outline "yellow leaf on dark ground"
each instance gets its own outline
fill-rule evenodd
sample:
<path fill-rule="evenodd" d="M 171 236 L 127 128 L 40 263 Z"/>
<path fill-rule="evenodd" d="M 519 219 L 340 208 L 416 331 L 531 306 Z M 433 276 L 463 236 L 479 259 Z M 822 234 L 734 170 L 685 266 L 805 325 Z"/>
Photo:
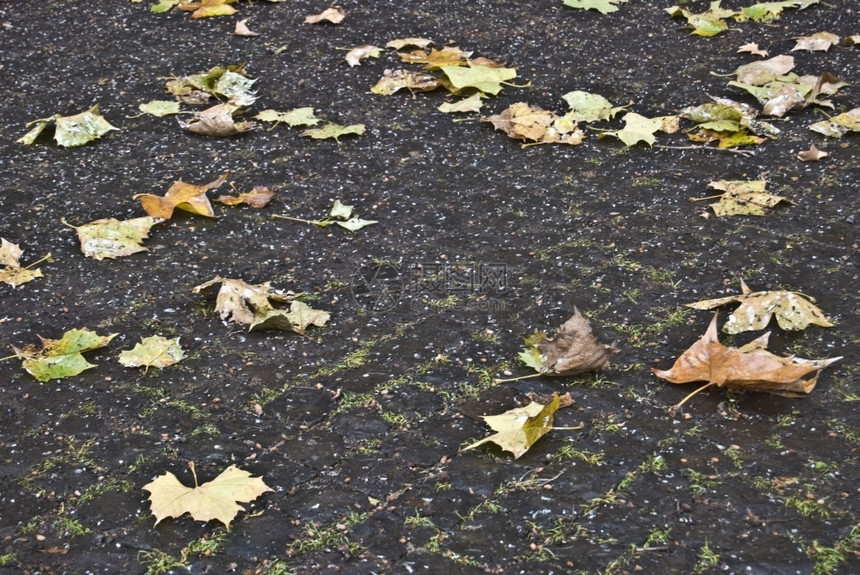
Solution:
<path fill-rule="evenodd" d="M 221 522 L 228 528 L 238 512 L 245 508 L 237 503 L 249 503 L 264 493 L 273 490 L 259 477 L 252 477 L 250 473 L 231 465 L 213 480 L 198 486 L 194 463 L 189 463 L 195 482 L 195 487 L 185 487 L 172 473 L 166 472 L 141 488 L 150 492 L 151 511 L 156 519 L 155 525 L 169 517 L 179 517 L 188 512 L 194 520 L 207 522 L 214 519 Z"/>
<path fill-rule="evenodd" d="M 226 181 L 227 175 L 226 173 L 217 179 L 207 184 L 197 185 L 187 183 L 180 179 L 170 187 L 163 197 L 150 194 L 140 194 L 133 197 L 140 200 L 143 209 L 151 216 L 170 220 L 175 209 L 179 209 L 198 215 L 210 217 L 216 217 L 213 209 L 206 195 L 207 191 L 221 186 Z"/>

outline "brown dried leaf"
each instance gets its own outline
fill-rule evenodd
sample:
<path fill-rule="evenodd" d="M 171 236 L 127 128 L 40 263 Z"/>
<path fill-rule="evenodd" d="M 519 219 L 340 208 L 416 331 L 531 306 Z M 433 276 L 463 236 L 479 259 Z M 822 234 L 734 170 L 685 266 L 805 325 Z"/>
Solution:
<path fill-rule="evenodd" d="M 745 52 L 764 57 L 768 56 L 768 51 L 760 49 L 757 43 L 749 43 L 743 45 L 738 48 L 737 52 L 741 53 Z"/>
<path fill-rule="evenodd" d="M 562 325 L 552 340 L 548 340 L 542 352 L 548 375 L 573 375 L 589 371 L 607 368 L 611 355 L 620 351 L 613 345 L 600 344 L 592 333 L 590 323 L 575 306 L 575 314 Z"/>
<path fill-rule="evenodd" d="M 810 392 L 816 384 L 819 370 L 843 358 L 839 357 L 823 360 L 809 360 L 793 357 L 778 357 L 765 350 L 770 331 L 741 348 L 726 347 L 717 340 L 717 315 L 716 313 L 706 333 L 677 359 L 670 370 L 653 369 L 654 375 L 676 384 L 703 381 L 730 389 L 743 389 L 789 395 L 805 394 Z M 808 380 L 802 378 L 814 373 Z"/>
<path fill-rule="evenodd" d="M 228 205 L 233 206 L 242 204 L 246 204 L 253 208 L 262 208 L 266 206 L 275 193 L 269 188 L 264 186 L 255 186 L 251 192 L 241 193 L 237 196 L 221 195 L 214 201 Z"/>
<path fill-rule="evenodd" d="M 509 137 L 532 143 L 558 143 L 576 145 L 582 143 L 585 134 L 577 127 L 576 122 L 542 109 L 523 102 L 516 102 L 499 114 L 480 119 L 483 121 L 492 123 L 497 130 L 504 131 Z"/>
<path fill-rule="evenodd" d="M 236 22 L 234 33 L 235 35 L 242 36 L 246 37 L 259 36 L 259 33 L 251 31 L 248 27 L 246 23 L 249 19 L 244 19 Z"/>
<path fill-rule="evenodd" d="M 799 152 L 797 155 L 797 158 L 802 161 L 817 161 L 825 157 L 829 156 L 829 153 L 819 150 L 813 143 L 809 150 Z"/>
<path fill-rule="evenodd" d="M 200 112 L 194 112 L 194 118 L 189 122 L 179 121 L 181 126 L 190 131 L 197 134 L 215 137 L 228 137 L 256 129 L 256 123 L 249 121 L 236 123 L 233 118 L 233 114 L 238 110 L 237 106 L 228 103 L 218 104 Z"/>

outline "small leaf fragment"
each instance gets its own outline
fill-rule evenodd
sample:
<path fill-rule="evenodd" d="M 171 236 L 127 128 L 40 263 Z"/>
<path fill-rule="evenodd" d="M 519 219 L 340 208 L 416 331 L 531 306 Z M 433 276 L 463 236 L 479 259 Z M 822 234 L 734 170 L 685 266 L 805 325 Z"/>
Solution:
<path fill-rule="evenodd" d="M 188 122 L 180 120 L 180 126 L 196 134 L 214 137 L 229 137 L 256 129 L 257 125 L 253 122 L 234 122 L 233 115 L 239 110 L 236 105 L 228 103 L 218 104 L 200 112 L 194 112 L 194 118 Z"/>
<path fill-rule="evenodd" d="M 274 193 L 270 188 L 263 186 L 256 186 L 249 192 L 241 193 L 237 196 L 221 195 L 214 201 L 227 205 L 233 206 L 242 204 L 246 204 L 251 207 L 257 209 L 265 207 L 273 197 Z"/>
<path fill-rule="evenodd" d="M 43 276 L 42 272 L 38 269 L 28 269 L 41 262 L 46 260 L 50 261 L 51 257 L 49 254 L 37 262 L 30 264 L 30 266 L 22 267 L 19 262 L 23 252 L 18 245 L 8 241 L 4 238 L 0 238 L 0 266 L 4 266 L 0 271 L 0 283 L 4 283 L 9 285 L 14 288 L 18 286 Z"/>
<path fill-rule="evenodd" d="M 372 58 L 378 58 L 382 49 L 372 45 L 361 45 L 353 48 L 346 54 L 345 59 L 351 67 L 358 66 L 361 64 L 361 60 L 369 57 Z"/>
<path fill-rule="evenodd" d="M 810 161 L 817 161 L 830 155 L 825 151 L 819 150 L 814 144 L 811 145 L 809 150 L 802 151 L 797 154 L 798 159 L 805 162 Z"/>
<path fill-rule="evenodd" d="M 313 107 L 300 107 L 285 112 L 281 112 L 271 109 L 264 110 L 256 115 L 255 119 L 266 122 L 272 122 L 276 125 L 282 122 L 287 124 L 292 127 L 301 126 L 314 126 L 323 120 L 317 117 L 316 118 Z"/>

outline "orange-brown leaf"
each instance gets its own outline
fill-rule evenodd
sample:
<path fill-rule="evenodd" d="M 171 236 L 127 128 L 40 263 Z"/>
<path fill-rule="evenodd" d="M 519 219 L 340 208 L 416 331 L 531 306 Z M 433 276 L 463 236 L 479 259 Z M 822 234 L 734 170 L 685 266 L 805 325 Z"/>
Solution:
<path fill-rule="evenodd" d="M 142 206 L 149 216 L 170 219 L 175 208 L 204 216 L 215 217 L 215 213 L 206 195 L 208 190 L 217 188 L 226 181 L 227 173 L 214 181 L 203 185 L 195 185 L 184 182 L 180 179 L 171 186 L 163 197 L 150 194 L 141 194 L 134 197 L 140 199 Z"/>
<path fill-rule="evenodd" d="M 743 389 L 791 395 L 808 393 L 814 388 L 820 370 L 837 361 L 842 357 L 823 360 L 810 360 L 793 357 L 779 357 L 765 350 L 769 332 L 740 348 L 727 347 L 720 343 L 717 336 L 717 314 L 714 318 L 705 334 L 678 358 L 670 370 L 653 370 L 655 375 L 676 384 L 703 381 L 731 389 Z"/>

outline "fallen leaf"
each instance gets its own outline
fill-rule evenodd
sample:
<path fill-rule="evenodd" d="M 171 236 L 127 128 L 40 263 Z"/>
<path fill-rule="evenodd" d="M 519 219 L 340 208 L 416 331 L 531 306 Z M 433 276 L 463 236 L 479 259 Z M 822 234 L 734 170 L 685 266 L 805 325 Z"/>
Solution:
<path fill-rule="evenodd" d="M 812 5 L 817 4 L 820 0 L 785 0 L 783 1 L 774 1 L 757 3 L 742 8 L 740 12 L 734 16 L 735 20 L 739 22 L 743 22 L 747 20 L 752 20 L 758 22 L 770 22 L 779 18 L 783 10 L 789 8 L 797 8 L 802 9 Z"/>
<path fill-rule="evenodd" d="M 138 367 L 143 366 L 147 368 L 151 367 L 162 368 L 175 364 L 184 359 L 185 355 L 179 344 L 179 337 L 170 339 L 157 335 L 144 338 L 132 349 L 122 351 L 119 356 L 119 362 L 126 367 Z"/>
<path fill-rule="evenodd" d="M 382 77 L 377 82 L 370 90 L 373 93 L 381 95 L 391 95 L 402 89 L 408 89 L 411 93 L 433 91 L 440 87 L 439 79 L 432 75 L 400 69 L 393 71 L 389 70 L 385 70 Z"/>
<path fill-rule="evenodd" d="M 558 409 L 572 405 L 573 401 L 568 392 L 563 397 L 554 392 L 551 401 L 545 404 L 534 401 L 523 407 L 518 407 L 497 415 L 482 416 L 488 426 L 497 433 L 462 448 L 461 452 L 469 450 L 488 442 L 495 443 L 504 450 L 512 453 L 515 459 L 521 456 L 541 437 L 553 428 L 554 414 Z"/>
<path fill-rule="evenodd" d="M 328 123 L 320 128 L 315 128 L 303 131 L 301 135 L 306 137 L 310 137 L 314 139 L 334 139 L 339 142 L 339 138 L 348 135 L 360 135 L 364 134 L 365 130 L 364 124 L 343 125 L 332 123 Z"/>
<path fill-rule="evenodd" d="M 332 225 L 338 225 L 350 231 L 354 231 L 370 225 L 378 223 L 377 221 L 367 220 L 352 216 L 353 206 L 344 204 L 337 198 L 332 207 L 328 216 L 322 220 L 312 220 L 277 214 L 272 215 L 273 218 L 287 219 L 321 227 L 326 227 Z"/>
<path fill-rule="evenodd" d="M 425 48 L 433 43 L 431 39 L 410 37 L 410 38 L 397 39 L 391 41 L 386 44 L 386 48 L 390 48 L 396 51 L 409 47 Z"/>
<path fill-rule="evenodd" d="M 180 112 L 180 102 L 163 100 L 153 100 L 149 102 L 141 104 L 138 107 L 141 112 L 158 117 L 163 117 L 168 115 L 179 114 Z"/>
<path fill-rule="evenodd" d="M 170 517 L 179 517 L 188 512 L 194 520 L 207 522 L 214 519 L 223 523 L 229 531 L 230 524 L 240 510 L 245 509 L 237 503 L 251 502 L 264 493 L 273 490 L 265 484 L 260 477 L 252 477 L 250 473 L 231 465 L 210 482 L 198 486 L 194 462 L 188 462 L 194 479 L 194 488 L 186 487 L 171 472 L 166 472 L 142 488 L 150 493 L 151 511 L 156 519 L 155 526 L 164 519 Z"/>
<path fill-rule="evenodd" d="M 538 331 L 525 338 L 526 348 L 519 355 L 520 360 L 537 371 L 539 375 L 558 376 L 568 376 L 596 370 L 604 369 L 608 366 L 611 355 L 620 351 L 613 345 L 600 344 L 592 333 L 590 323 L 575 306 L 575 313 L 558 330 L 552 339 L 548 339 L 544 332 Z"/>
<path fill-rule="evenodd" d="M 211 280 L 192 288 L 193 293 L 198 294 L 208 290 L 212 285 L 221 284 L 216 300 L 215 311 L 222 320 L 249 325 L 255 322 L 255 314 L 262 313 L 274 308 L 272 301 L 279 302 L 285 302 L 297 297 L 297 294 L 287 293 L 271 289 L 270 281 L 259 284 L 249 284 L 240 279 L 233 279 L 217 276 Z"/>
<path fill-rule="evenodd" d="M 148 215 L 166 220 L 171 218 L 175 209 L 179 209 L 193 214 L 211 217 L 216 217 L 213 209 L 206 195 L 207 190 L 215 189 L 222 185 L 227 179 L 226 173 L 219 178 L 207 184 L 197 185 L 187 183 L 180 179 L 170 187 L 163 197 L 150 194 L 136 194 L 132 199 L 140 199 L 141 205 Z"/>
<path fill-rule="evenodd" d="M 755 86 L 762 86 L 777 79 L 780 76 L 786 74 L 794 68 L 794 58 L 787 55 L 781 55 L 769 59 L 755 62 L 738 67 L 735 72 L 737 77 L 735 78 L 738 82 Z"/>
<path fill-rule="evenodd" d="M 737 53 L 751 53 L 759 56 L 766 57 L 769 53 L 765 50 L 760 49 L 757 43 L 749 43 L 741 46 L 737 49 Z"/>
<path fill-rule="evenodd" d="M 96 366 L 88 362 L 82 354 L 105 346 L 118 334 L 112 334 L 105 336 L 100 336 L 94 332 L 86 329 L 73 329 L 64 333 L 60 339 L 56 340 L 39 337 L 42 345 L 42 350 L 30 345 L 21 349 L 11 346 L 17 357 L 23 360 L 22 367 L 35 378 L 41 382 L 73 376 Z"/>
<path fill-rule="evenodd" d="M 230 6 L 236 0 L 202 0 L 199 2 L 183 2 L 178 6 L 183 10 L 192 11 L 191 17 L 196 19 L 209 17 L 222 16 L 227 16 L 235 14 L 238 11 Z"/>
<path fill-rule="evenodd" d="M 564 0 L 563 5 L 576 9 L 595 10 L 603 14 L 608 14 L 617 11 L 619 3 L 625 3 L 629 0 Z"/>
<path fill-rule="evenodd" d="M 460 66 L 444 66 L 439 69 L 446 75 L 453 88 L 452 92 L 457 92 L 471 88 L 489 94 L 496 95 L 502 90 L 502 83 L 516 78 L 516 69 L 508 68 L 487 66 L 470 63 L 468 67 Z"/>
<path fill-rule="evenodd" d="M 797 158 L 802 161 L 817 161 L 825 157 L 829 156 L 829 153 L 819 150 L 813 143 L 809 150 L 799 152 L 797 155 Z"/>
<path fill-rule="evenodd" d="M 232 115 L 238 111 L 238 107 L 228 103 L 218 104 L 200 112 L 194 112 L 194 117 L 190 122 L 178 121 L 182 127 L 196 134 L 215 137 L 231 137 L 257 128 L 256 123 L 248 121 L 236 123 Z"/>
<path fill-rule="evenodd" d="M 582 143 L 585 134 L 577 127 L 576 122 L 523 102 L 516 102 L 499 114 L 480 119 L 482 121 L 492 123 L 497 130 L 503 131 L 511 138 L 539 144 L 550 143 L 557 143 L 575 145 Z"/>
<path fill-rule="evenodd" d="M 403 62 L 418 64 L 424 64 L 425 70 L 438 70 L 445 66 L 467 66 L 472 52 L 464 51 L 458 47 L 454 46 L 446 46 L 439 50 L 433 49 L 428 52 L 421 50 L 405 53 L 398 53 Z M 488 67 L 500 67 L 497 65 L 493 64 Z"/>
<path fill-rule="evenodd" d="M 40 119 L 29 122 L 26 126 L 34 126 L 22 137 L 15 141 L 27 145 L 32 144 L 35 140 L 49 125 L 54 124 L 54 139 L 60 145 L 66 147 L 74 147 L 82 145 L 101 137 L 110 131 L 120 129 L 113 126 L 100 114 L 98 103 L 89 109 L 76 115 L 66 116 L 55 115 L 48 118 Z"/>
<path fill-rule="evenodd" d="M 809 129 L 826 136 L 838 138 L 848 132 L 860 132 L 860 106 L 847 112 L 832 117 L 827 120 L 814 123 L 808 126 Z"/>
<path fill-rule="evenodd" d="M 321 327 L 325 325 L 330 319 L 330 312 L 315 309 L 300 301 L 294 299 L 291 303 L 290 310 L 273 309 L 257 312 L 253 322 L 249 325 L 249 330 L 262 329 L 280 329 L 303 334 L 311 325 Z"/>
<path fill-rule="evenodd" d="M 259 209 L 265 207 L 273 197 L 274 193 L 270 188 L 263 186 L 256 186 L 249 192 L 241 193 L 237 196 L 222 195 L 215 199 L 217 202 L 232 206 L 246 204 L 253 208 Z"/>
<path fill-rule="evenodd" d="M 840 43 L 840 37 L 834 34 L 827 32 L 819 32 L 809 36 L 796 37 L 797 43 L 790 51 L 804 50 L 811 51 L 827 51 L 833 45 Z"/>
<path fill-rule="evenodd" d="M 803 330 L 811 324 L 827 327 L 833 326 L 820 309 L 812 303 L 811 298 L 795 292 L 780 290 L 753 292 L 741 278 L 741 295 L 699 301 L 686 306 L 696 309 L 705 310 L 733 303 L 741 304 L 729 317 L 722 329 L 723 332 L 730 334 L 764 329 L 774 315 L 781 329 L 791 331 Z"/>
<path fill-rule="evenodd" d="M 339 6 L 333 6 L 316 15 L 310 15 L 305 18 L 305 23 L 309 23 L 313 24 L 326 21 L 335 24 L 340 23 L 345 17 L 345 11 Z"/>
<path fill-rule="evenodd" d="M 765 115 L 780 117 L 784 116 L 789 110 L 806 107 L 806 99 L 803 93 L 795 86 L 788 84 L 784 84 L 776 94 L 765 102 L 761 112 Z"/>
<path fill-rule="evenodd" d="M 781 202 L 793 203 L 784 197 L 771 194 L 765 192 L 766 184 L 765 180 L 747 181 L 732 181 L 722 180 L 708 183 L 711 188 L 723 191 L 721 195 L 695 199 L 691 201 L 701 201 L 720 197 L 719 202 L 710 205 L 716 216 L 721 217 L 735 215 L 744 215 L 763 216 L 767 214 L 767 209 L 772 208 Z"/>
<path fill-rule="evenodd" d="M 280 112 L 270 109 L 265 110 L 256 115 L 255 119 L 266 122 L 272 122 L 276 125 L 282 122 L 287 124 L 292 127 L 301 126 L 314 126 L 323 120 L 317 117 L 316 118 L 313 107 L 301 107 L 284 112 Z"/>
<path fill-rule="evenodd" d="M 564 117 L 577 122 L 594 122 L 611 119 L 619 112 L 625 109 L 625 106 L 618 107 L 614 107 L 607 99 L 600 95 L 577 90 L 566 93 L 562 97 L 571 109 Z"/>
<path fill-rule="evenodd" d="M 23 252 L 18 245 L 8 241 L 4 238 L 0 238 L 0 266 L 4 267 L 0 271 L 0 283 L 5 283 L 14 288 L 18 286 L 43 276 L 42 272 L 38 269 L 29 269 L 33 266 L 44 261 L 51 261 L 51 256 L 50 254 L 33 263 L 28 266 L 22 267 L 19 262 Z"/>
<path fill-rule="evenodd" d="M 158 2 L 150 7 L 150 11 L 156 13 L 162 13 L 167 12 L 179 4 L 183 0 L 158 0 Z"/>
<path fill-rule="evenodd" d="M 628 147 L 632 146 L 639 142 L 644 142 L 651 146 L 656 140 L 655 133 L 660 130 L 670 134 L 678 129 L 677 116 L 667 116 L 651 118 L 645 117 L 633 112 L 627 112 L 623 118 L 626 126 L 621 130 L 601 132 L 598 137 L 602 137 L 613 136 L 618 138 Z"/>
<path fill-rule="evenodd" d="M 166 90 L 183 102 L 190 104 L 205 104 L 213 97 L 227 100 L 227 103 L 238 107 L 251 105 L 256 99 L 256 93 L 251 89 L 256 80 L 246 76 L 243 65 L 236 66 L 216 66 L 207 71 L 180 77 L 171 77 L 165 84 Z"/>
<path fill-rule="evenodd" d="M 75 229 L 81 243 L 81 249 L 85 256 L 98 259 L 121 257 L 148 250 L 139 244 L 148 237 L 149 230 L 152 226 L 165 220 L 159 217 L 146 216 L 122 221 L 113 218 L 101 219 L 76 227 L 66 224 Z"/>
<path fill-rule="evenodd" d="M 466 98 L 462 99 L 458 101 L 450 103 L 447 102 L 442 104 L 437 108 L 440 112 L 447 113 L 458 113 L 479 112 L 483 104 L 481 100 L 486 97 L 482 92 L 478 92 Z"/>
<path fill-rule="evenodd" d="M 244 19 L 236 22 L 234 33 L 235 35 L 240 36 L 246 37 L 259 36 L 260 34 L 252 31 L 248 28 L 247 23 L 248 19 Z"/>
<path fill-rule="evenodd" d="M 656 376 L 676 384 L 703 381 L 729 389 L 741 389 L 774 393 L 782 395 L 797 395 L 809 393 L 816 385 L 819 370 L 843 358 L 839 357 L 823 360 L 809 360 L 792 357 L 779 357 L 765 350 L 769 332 L 740 348 L 725 347 L 717 339 L 717 314 L 715 314 L 706 333 L 677 359 L 670 370 L 652 369 Z M 802 379 L 813 372 L 813 377 Z"/>
<path fill-rule="evenodd" d="M 665 9 L 668 14 L 673 17 L 682 17 L 686 19 L 688 24 L 692 29 L 692 34 L 707 37 L 713 36 L 728 30 L 728 26 L 724 19 L 737 15 L 736 11 L 720 8 L 721 0 L 710 1 L 710 9 L 701 13 L 693 13 L 676 5 Z"/>
<path fill-rule="evenodd" d="M 367 57 L 378 58 L 381 52 L 381 48 L 371 45 L 362 45 L 353 48 L 346 54 L 345 59 L 351 67 L 359 66 L 362 60 Z"/>

